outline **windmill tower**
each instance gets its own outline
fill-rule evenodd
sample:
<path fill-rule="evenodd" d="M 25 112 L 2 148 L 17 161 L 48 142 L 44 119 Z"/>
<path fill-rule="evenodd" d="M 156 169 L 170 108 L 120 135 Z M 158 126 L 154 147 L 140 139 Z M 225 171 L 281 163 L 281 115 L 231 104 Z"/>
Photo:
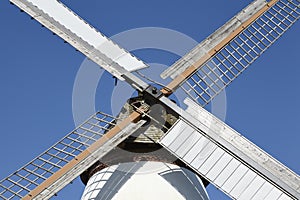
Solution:
<path fill-rule="evenodd" d="M 80 31 L 85 29 L 78 28 L 80 24 L 87 27 L 82 21 L 57 1 L 11 1 L 21 8 L 94 61 L 118 78 L 126 81 L 141 93 L 141 101 L 137 106 L 132 104 L 133 110 L 129 116 L 115 125 L 116 119 L 103 113 L 97 113 L 44 153 L 17 172 L 1 182 L 3 186 L 2 198 L 9 198 L 11 193 L 14 197 L 23 196 L 30 198 L 49 198 L 73 179 L 103 158 L 116 146 L 121 144 L 127 138 L 142 128 L 149 118 L 164 132 L 160 137 L 148 136 L 155 143 L 163 147 L 193 171 L 208 180 L 233 198 L 252 197 L 258 199 L 259 195 L 266 198 L 279 199 L 299 199 L 299 177 L 229 127 L 201 108 L 234 79 L 250 64 L 297 20 L 299 15 L 299 1 L 256 1 L 216 32 L 207 40 L 200 44 L 191 52 L 172 66 L 162 76 L 173 76 L 174 81 L 160 90 L 153 88 L 129 71 L 133 71 L 146 67 L 143 63 L 116 46 L 100 34 L 89 37 L 86 33 L 78 37 Z M 184 88 L 191 99 L 184 102 L 188 105 L 188 110 L 183 110 L 167 98 L 178 87 Z M 175 120 L 167 125 L 153 115 L 152 106 L 158 104 L 162 106 L 166 112 L 163 116 L 171 115 Z M 27 185 L 22 186 L 22 191 L 12 191 L 13 186 L 18 185 L 31 177 L 25 173 L 41 176 L 46 181 L 40 182 L 36 178 L 28 181 L 35 183 L 37 187 L 32 188 Z M 64 21 L 67 17 L 59 18 L 60 11 L 76 18 Z M 111 52 L 121 52 L 123 60 L 112 57 Z M 69 27 L 68 21 L 78 21 L 75 27 Z M 189 66 L 185 61 L 189 59 L 195 62 Z M 58 163 L 50 162 L 54 157 L 59 159 Z M 58 157 L 57 149 L 63 153 L 63 157 Z M 91 34 L 97 34 L 94 29 L 88 28 Z M 98 43 L 103 43 L 102 49 L 97 49 Z M 66 146 L 71 147 L 72 151 L 66 151 Z M 99 37 L 99 41 L 91 40 Z M 129 61 L 131 69 L 126 65 Z M 87 141 L 86 137 L 94 139 Z M 33 165 L 36 171 L 31 171 Z M 207 91 L 214 91 L 213 95 Z M 51 154 L 51 158 L 44 157 Z M 198 77 L 202 80 L 195 81 Z M 43 171 L 39 175 L 37 171 Z M 7 185 L 10 181 L 13 185 Z M 15 179 L 19 177 L 20 181 Z"/>

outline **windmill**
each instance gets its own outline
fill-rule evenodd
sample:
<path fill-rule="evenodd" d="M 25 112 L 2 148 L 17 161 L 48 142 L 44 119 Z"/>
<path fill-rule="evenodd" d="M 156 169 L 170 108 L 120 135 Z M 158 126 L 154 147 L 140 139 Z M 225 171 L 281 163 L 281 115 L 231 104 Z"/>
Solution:
<path fill-rule="evenodd" d="M 299 4 L 296 0 L 294 3 L 296 2 L 298 6 Z M 290 1 L 290 3 L 293 3 L 293 1 Z M 162 99 L 165 100 L 165 98 Z M 25 10 L 25 9 L 24 8 L 24 10 Z M 166 101 L 167 101 L 167 100 L 166 99 Z M 173 105 L 173 104 L 172 103 L 172 105 Z M 175 153 L 176 153 L 176 152 L 175 151 Z"/>

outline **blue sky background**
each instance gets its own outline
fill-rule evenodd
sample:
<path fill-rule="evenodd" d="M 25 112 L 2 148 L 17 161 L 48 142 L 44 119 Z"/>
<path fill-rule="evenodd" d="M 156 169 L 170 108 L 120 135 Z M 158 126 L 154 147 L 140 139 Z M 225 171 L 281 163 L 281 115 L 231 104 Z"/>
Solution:
<path fill-rule="evenodd" d="M 72 113 L 72 90 L 76 73 L 85 57 L 68 44 L 64 44 L 62 40 L 33 20 L 26 13 L 21 13 L 17 7 L 10 5 L 8 1 L 0 1 L 0 24 L 1 28 L 0 47 L 0 145 L 1 166 L 0 171 L 0 180 L 32 159 L 74 128 Z M 226 122 L 273 156 L 300 175 L 300 115 L 299 101 L 300 102 L 299 80 L 300 68 L 300 23 L 298 22 L 274 45 L 226 90 L 227 98 L 227 113 Z M 64 3 L 106 35 L 110 36 L 129 29 L 149 26 L 169 28 L 183 33 L 200 42 L 245 6 L 252 1 L 235 1 L 231 0 L 203 1 L 198 0 L 178 1 L 161 1 L 157 0 L 147 1 L 94 1 L 90 0 L 80 1 L 63 0 Z M 175 57 L 170 57 L 166 54 L 151 53 L 147 54 L 139 51 L 135 54 L 147 62 L 158 62 L 170 65 L 176 61 Z M 84 187 L 77 178 L 74 184 L 62 191 L 56 199 L 79 199 Z M 211 199 L 228 199 L 221 192 L 209 187 Z M 112 88 L 113 81 L 109 79 L 106 84 Z"/>

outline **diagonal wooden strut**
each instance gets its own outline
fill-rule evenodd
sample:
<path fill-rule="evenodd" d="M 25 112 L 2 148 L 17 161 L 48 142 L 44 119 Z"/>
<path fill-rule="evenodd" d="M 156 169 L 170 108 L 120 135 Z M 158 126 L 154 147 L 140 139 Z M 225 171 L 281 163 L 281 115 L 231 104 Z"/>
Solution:
<path fill-rule="evenodd" d="M 139 112 L 134 112 L 125 119 L 110 130 L 103 136 L 80 154 L 73 159 L 63 167 L 39 185 L 33 190 L 28 193 L 22 200 L 39 199 L 48 199 L 56 193 L 65 186 L 89 167 L 87 164 L 91 165 L 97 160 L 103 156 L 129 136 L 133 132 L 129 130 L 126 131 L 132 122 L 137 122 L 141 115 Z"/>
<path fill-rule="evenodd" d="M 210 50 L 205 54 L 198 60 L 193 64 L 192 64 L 185 70 L 168 84 L 166 87 L 161 90 L 161 92 L 167 96 L 171 95 L 174 91 L 194 73 L 206 62 L 211 58 L 214 56 L 233 39 L 256 20 L 265 12 L 271 7 L 276 4 L 279 0 L 272 0 L 264 6 L 247 20 L 240 25 L 239 27 L 234 30 L 218 44 L 215 47 Z"/>

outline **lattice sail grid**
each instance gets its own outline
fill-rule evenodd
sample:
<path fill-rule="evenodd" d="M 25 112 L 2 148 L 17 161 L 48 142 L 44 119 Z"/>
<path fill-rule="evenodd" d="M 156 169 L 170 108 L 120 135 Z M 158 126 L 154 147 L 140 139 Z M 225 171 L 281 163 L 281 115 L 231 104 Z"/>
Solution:
<path fill-rule="evenodd" d="M 36 158 L 17 171 L 1 181 L 0 182 L 0 199 L 19 199 L 25 196 L 53 174 L 64 166 L 101 137 L 109 130 L 114 127 L 115 118 L 102 112 L 98 112 L 93 115 L 85 122 L 67 135 L 58 142 Z"/>
<path fill-rule="evenodd" d="M 287 30 L 300 18 L 300 2 L 296 0 L 280 0 L 266 11 L 266 12 L 257 19 L 249 26 L 245 29 L 209 60 L 203 65 L 190 77 L 180 86 L 188 95 L 192 99 L 202 106 L 205 106 L 239 75 L 266 50 Z"/>

